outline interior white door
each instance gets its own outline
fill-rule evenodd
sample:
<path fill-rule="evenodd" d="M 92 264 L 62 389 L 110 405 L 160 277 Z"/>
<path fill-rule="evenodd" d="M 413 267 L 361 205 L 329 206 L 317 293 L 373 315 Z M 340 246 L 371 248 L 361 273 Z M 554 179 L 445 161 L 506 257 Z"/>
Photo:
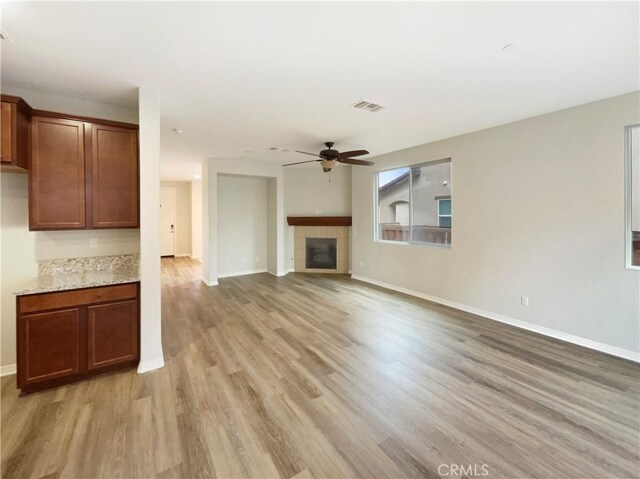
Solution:
<path fill-rule="evenodd" d="M 161 188 L 160 197 L 161 221 L 161 256 L 174 256 L 175 254 L 176 217 L 176 188 Z"/>

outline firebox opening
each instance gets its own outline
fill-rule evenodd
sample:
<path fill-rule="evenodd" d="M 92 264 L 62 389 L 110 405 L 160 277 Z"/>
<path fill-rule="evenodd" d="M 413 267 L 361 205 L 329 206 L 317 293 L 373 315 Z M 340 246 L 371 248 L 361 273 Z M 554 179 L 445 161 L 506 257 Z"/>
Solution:
<path fill-rule="evenodd" d="M 337 269 L 337 238 L 306 238 L 306 251 L 305 260 L 306 268 L 311 269 Z"/>

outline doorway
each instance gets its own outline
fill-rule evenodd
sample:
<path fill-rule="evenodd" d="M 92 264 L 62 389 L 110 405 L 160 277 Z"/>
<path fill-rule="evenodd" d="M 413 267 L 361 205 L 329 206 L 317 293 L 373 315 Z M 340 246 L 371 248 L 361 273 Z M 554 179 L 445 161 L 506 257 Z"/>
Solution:
<path fill-rule="evenodd" d="M 177 199 L 176 188 L 161 187 L 160 195 L 161 231 L 161 257 L 175 256 L 176 252 L 176 221 Z"/>

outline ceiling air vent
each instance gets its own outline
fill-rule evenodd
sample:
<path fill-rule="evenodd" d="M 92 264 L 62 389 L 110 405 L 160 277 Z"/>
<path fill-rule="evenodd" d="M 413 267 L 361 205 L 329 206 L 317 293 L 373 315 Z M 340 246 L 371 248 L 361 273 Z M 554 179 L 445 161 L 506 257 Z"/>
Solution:
<path fill-rule="evenodd" d="M 5 40 L 11 43 L 13 43 L 13 41 L 12 39 L 3 28 L 1 31 L 0 29 L 0 40 Z"/>
<path fill-rule="evenodd" d="M 385 108 L 384 106 L 370 102 L 362 100 L 357 102 L 352 105 L 354 108 L 361 109 L 371 112 L 376 112 L 381 110 Z"/>

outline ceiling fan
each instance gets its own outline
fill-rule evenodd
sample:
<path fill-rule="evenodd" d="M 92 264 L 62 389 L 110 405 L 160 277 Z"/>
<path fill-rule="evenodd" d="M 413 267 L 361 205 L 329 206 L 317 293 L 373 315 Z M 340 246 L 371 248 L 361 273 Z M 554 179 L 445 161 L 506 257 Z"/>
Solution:
<path fill-rule="evenodd" d="M 325 142 L 327 149 L 321 151 L 317 154 L 294 150 L 299 153 L 317 157 L 317 159 L 286 164 L 282 166 L 289 166 L 313 162 L 320 162 L 324 172 L 329 172 L 340 163 L 365 166 L 371 166 L 376 163 L 370 161 L 351 158 L 351 157 L 369 154 L 368 150 L 357 150 L 342 152 L 332 149 L 334 142 Z"/>

